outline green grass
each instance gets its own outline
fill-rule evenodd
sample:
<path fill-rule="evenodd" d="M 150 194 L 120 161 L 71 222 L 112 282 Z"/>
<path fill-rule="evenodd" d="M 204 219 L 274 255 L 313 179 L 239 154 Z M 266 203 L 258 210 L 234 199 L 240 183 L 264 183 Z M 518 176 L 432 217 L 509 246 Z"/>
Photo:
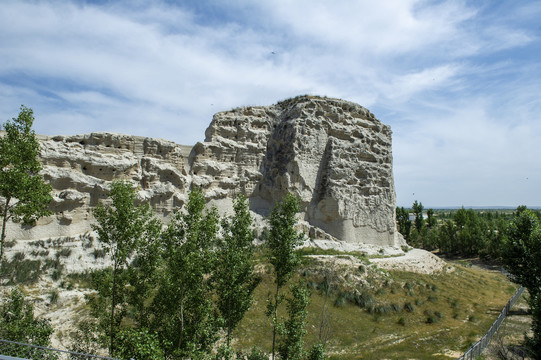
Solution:
<path fill-rule="evenodd" d="M 331 359 L 451 359 L 444 354 L 446 350 L 459 352 L 464 351 L 487 331 L 509 298 L 515 287 L 501 274 L 457 264 L 455 272 L 437 275 L 428 275 L 394 271 L 382 272 L 370 266 L 365 274 L 356 269 L 335 268 L 340 280 L 336 281 L 337 290 L 327 302 L 326 312 L 330 321 L 330 337 L 326 348 Z M 264 315 L 268 297 L 274 286 L 271 276 L 265 271 L 262 282 L 256 290 L 254 304 L 235 332 L 234 346 L 239 349 L 248 350 L 255 345 L 267 351 L 271 348 L 271 321 Z M 322 292 L 314 289 L 311 296 L 305 345 L 307 349 L 318 340 L 319 325 L 325 297 Z M 304 276 L 307 281 L 318 283 L 323 266 L 310 262 L 307 268 L 299 272 L 298 278 Z M 347 280 L 355 277 L 371 278 L 371 285 L 361 286 L 362 282 Z M 380 291 L 384 286 L 391 291 Z M 414 293 L 413 298 L 407 293 Z"/>

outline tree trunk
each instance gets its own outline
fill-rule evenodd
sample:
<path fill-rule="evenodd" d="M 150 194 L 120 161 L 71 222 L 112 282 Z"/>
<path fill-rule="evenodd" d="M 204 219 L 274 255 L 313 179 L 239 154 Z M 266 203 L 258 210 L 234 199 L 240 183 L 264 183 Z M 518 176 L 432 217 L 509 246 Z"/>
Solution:
<path fill-rule="evenodd" d="M 116 302 L 116 288 L 117 266 L 117 262 L 115 258 L 114 262 L 113 275 L 112 300 L 111 314 L 110 335 L 110 343 L 109 356 L 113 357 L 114 345 L 114 313 Z"/>
<path fill-rule="evenodd" d="M 230 345 L 231 333 L 232 332 L 231 325 L 231 302 L 230 297 L 228 297 L 227 318 L 227 345 L 228 349 Z"/>
<path fill-rule="evenodd" d="M 8 217 L 8 210 L 9 206 L 10 198 L 6 198 L 6 201 L 3 215 L 2 228 L 0 246 L 0 266 L 2 262 L 4 254 L 4 245 L 6 234 L 5 235 L 7 221 Z"/>
<path fill-rule="evenodd" d="M 278 284 L 277 284 L 275 296 L 274 313 L 273 329 L 272 348 L 272 360 L 275 360 L 275 352 L 276 336 L 277 328 L 276 330 L 278 318 L 277 317 L 278 302 L 279 294 L 279 288 Z"/>
<path fill-rule="evenodd" d="M 179 348 L 181 347 L 183 339 L 184 323 L 184 318 L 183 314 L 184 310 L 183 301 L 181 301 L 180 308 L 180 324 L 181 328 L 180 329 L 179 344 Z"/>

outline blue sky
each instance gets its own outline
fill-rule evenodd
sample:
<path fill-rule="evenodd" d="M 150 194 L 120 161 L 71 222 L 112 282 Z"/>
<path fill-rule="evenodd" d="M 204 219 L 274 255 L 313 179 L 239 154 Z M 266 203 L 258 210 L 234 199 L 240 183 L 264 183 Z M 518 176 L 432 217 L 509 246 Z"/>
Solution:
<path fill-rule="evenodd" d="M 269 105 L 295 95 L 310 94 L 341 98 L 367 106 L 381 121 L 392 126 L 395 181 L 398 205 L 409 206 L 416 198 L 426 206 L 541 206 L 541 95 L 541 1 L 332 0 L 212 1 L 68 1 L 3 1 L 0 13 L 0 113 L 4 121 L 17 115 L 21 103 L 34 109 L 36 117 L 35 130 L 42 134 L 70 134 L 106 131 L 164 138 L 188 145 L 202 140 L 214 113 L 245 105 Z"/>

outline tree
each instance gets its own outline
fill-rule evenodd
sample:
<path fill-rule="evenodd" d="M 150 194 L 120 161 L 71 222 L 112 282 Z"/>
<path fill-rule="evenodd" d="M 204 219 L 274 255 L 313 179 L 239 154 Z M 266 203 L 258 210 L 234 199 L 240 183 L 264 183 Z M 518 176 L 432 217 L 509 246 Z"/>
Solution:
<path fill-rule="evenodd" d="M 539 219 L 533 212 L 524 208 L 519 208 L 514 219 L 508 227 L 507 238 L 504 242 L 502 250 L 502 259 L 505 267 L 512 276 L 511 280 L 524 286 L 530 294 L 529 304 L 532 310 L 532 328 L 533 332 L 532 347 L 538 358 L 541 356 L 541 227 Z"/>
<path fill-rule="evenodd" d="M 226 342 L 228 347 L 230 346 L 231 334 L 250 307 L 253 302 L 253 292 L 261 280 L 254 273 L 254 268 L 252 260 L 254 235 L 251 227 L 252 221 L 245 197 L 241 195 L 236 200 L 234 206 L 235 216 L 222 220 L 222 228 L 223 238 L 217 241 L 216 258 L 216 266 L 213 276 L 217 298 L 218 308 L 223 318 L 226 331 Z"/>
<path fill-rule="evenodd" d="M 276 338 L 278 322 L 278 308 L 283 299 L 280 293 L 281 288 L 289 281 L 300 261 L 294 249 L 302 243 L 303 234 L 296 231 L 295 227 L 297 222 L 296 215 L 300 211 L 299 200 L 293 195 L 288 193 L 281 202 L 273 208 L 269 221 L 270 229 L 269 236 L 267 242 L 269 253 L 269 260 L 273 267 L 274 271 L 276 288 L 273 300 L 268 303 L 267 315 L 271 318 L 273 325 L 272 350 L 272 359 L 275 358 Z"/>
<path fill-rule="evenodd" d="M 0 194 L 2 198 L 0 204 L 0 211 L 2 218 L 2 230 L 0 240 L 0 263 L 3 259 L 7 220 L 11 220 L 15 222 L 21 221 L 26 224 L 31 224 L 41 217 L 51 214 L 47 207 L 51 200 L 51 186 L 45 183 L 39 172 L 42 168 L 38 158 L 40 150 L 39 143 L 32 128 L 34 118 L 32 109 L 21 106 L 18 117 L 6 122 L 3 126 L 5 133 L 0 139 Z"/>
<path fill-rule="evenodd" d="M 403 235 L 405 240 L 408 241 L 409 239 L 410 234 L 411 230 L 411 222 L 409 219 L 409 214 L 407 210 L 403 207 L 397 207 L 396 210 L 396 218 L 398 227 L 398 231 Z"/>
<path fill-rule="evenodd" d="M 163 236 L 164 248 L 164 273 L 160 282 L 160 286 L 153 303 L 154 317 L 152 328 L 157 331 L 168 356 L 175 358 L 194 358 L 208 353 L 217 339 L 216 335 L 220 325 L 212 302 L 213 292 L 211 278 L 211 274 L 215 264 L 215 248 L 219 225 L 219 217 L 215 207 L 205 212 L 205 199 L 201 190 L 196 188 L 190 193 L 188 201 L 183 212 L 177 212 L 174 216 Z"/>
<path fill-rule="evenodd" d="M 305 327 L 306 325 L 307 309 L 309 302 L 309 292 L 303 282 L 300 282 L 291 287 L 291 291 L 292 297 L 287 299 L 287 307 L 288 319 L 283 326 L 283 338 L 279 345 L 279 349 L 280 359 L 287 360 L 303 360 L 305 352 L 303 348 L 304 343 L 303 338 L 306 332 Z"/>
<path fill-rule="evenodd" d="M 434 210 L 430 208 L 427 211 L 427 226 L 431 228 L 433 228 L 436 224 L 436 219 L 434 216 Z"/>
<path fill-rule="evenodd" d="M 423 211 L 424 207 L 423 207 L 422 203 L 418 203 L 415 199 L 412 209 L 415 215 L 415 219 L 414 221 L 415 227 L 418 233 L 420 233 L 423 226 L 424 226 Z"/>
<path fill-rule="evenodd" d="M 41 346 L 49 346 L 53 329 L 48 320 L 34 318 L 33 307 L 30 303 L 26 302 L 23 294 L 19 289 L 15 288 L 11 292 L 9 297 L 0 303 L 0 338 L 7 340 L 26 343 Z M 3 346 L 3 354 L 17 356 L 19 355 L 31 358 L 50 359 L 50 355 L 42 353 L 39 349 L 27 350 L 32 353 L 19 354 L 20 348 L 15 347 L 11 348 L 9 344 Z"/>
<path fill-rule="evenodd" d="M 112 275 L 112 286 L 110 290 L 111 301 L 109 323 L 109 352 L 112 357 L 114 353 L 114 339 L 116 330 L 122 319 L 123 311 L 115 316 L 115 311 L 120 299 L 126 295 L 127 288 L 125 284 L 126 280 L 123 271 L 127 267 L 129 258 L 140 248 L 148 245 L 159 234 L 161 225 L 153 216 L 149 204 L 135 206 L 136 195 L 131 183 L 124 181 L 113 181 L 110 192 L 113 206 L 100 204 L 93 210 L 97 223 L 92 228 L 97 232 L 99 241 L 109 253 L 113 262 Z M 136 298 L 140 304 L 143 300 L 146 293 L 139 288 Z"/>

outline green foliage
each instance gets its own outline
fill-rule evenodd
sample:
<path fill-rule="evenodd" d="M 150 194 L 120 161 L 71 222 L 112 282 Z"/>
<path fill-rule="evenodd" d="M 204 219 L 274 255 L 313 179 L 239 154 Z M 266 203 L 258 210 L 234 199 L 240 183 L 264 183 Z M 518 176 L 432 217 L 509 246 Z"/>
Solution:
<path fill-rule="evenodd" d="M 309 298 L 310 294 L 303 281 L 292 286 L 291 291 L 292 297 L 287 299 L 287 308 L 288 318 L 284 324 L 281 333 L 282 337 L 278 347 L 278 351 L 280 355 L 280 359 L 287 360 L 299 360 L 303 359 L 305 352 L 303 348 L 304 343 L 303 339 L 306 332 L 306 318 L 308 314 L 307 308 L 309 303 Z"/>
<path fill-rule="evenodd" d="M 135 359 L 156 360 L 160 360 L 164 358 L 163 352 L 160 347 L 160 343 L 157 335 L 145 329 L 122 329 L 117 336 L 117 343 L 114 356 L 120 359 Z"/>
<path fill-rule="evenodd" d="M 98 233 L 98 240 L 109 253 L 113 263 L 111 277 L 98 277 L 94 280 L 105 282 L 98 284 L 99 293 L 103 298 L 99 304 L 95 304 L 94 313 L 101 318 L 102 329 L 106 332 L 109 338 L 109 353 L 114 354 L 114 339 L 116 331 L 126 312 L 124 301 L 120 301 L 128 297 L 136 310 L 136 321 L 146 324 L 147 315 L 145 311 L 144 302 L 149 293 L 152 282 L 153 269 L 157 266 L 156 240 L 159 236 L 161 228 L 160 222 L 155 219 L 148 204 L 135 206 L 136 197 L 134 189 L 129 182 L 121 181 L 114 181 L 111 186 L 110 195 L 112 199 L 112 205 L 99 204 L 93 212 L 98 223 L 92 227 Z M 135 254 L 135 259 L 128 270 L 128 259 Z M 110 297 L 110 306 L 104 306 Z M 115 313 L 118 304 L 120 309 Z M 110 281 L 110 292 L 108 287 Z"/>
<path fill-rule="evenodd" d="M 414 223 L 416 231 L 420 232 L 424 225 L 423 212 L 424 207 L 423 207 L 422 203 L 416 201 L 415 199 L 413 206 L 412 204 L 412 209 L 415 215 Z"/>
<path fill-rule="evenodd" d="M 256 347 L 253 347 L 250 353 L 246 354 L 247 355 L 239 354 L 241 355 L 236 357 L 239 359 L 243 359 L 245 355 L 246 356 L 246 360 L 268 360 L 268 355 L 267 355 L 262 351 Z"/>
<path fill-rule="evenodd" d="M 217 241 L 216 256 L 216 265 L 213 276 L 217 298 L 217 305 L 224 322 L 227 344 L 230 345 L 231 334 L 250 307 L 253 301 L 253 292 L 261 280 L 254 273 L 254 267 L 252 262 L 254 233 L 251 228 L 252 222 L 245 196 L 241 196 L 236 199 L 234 206 L 235 215 L 222 221 L 222 231 L 223 237 Z"/>
<path fill-rule="evenodd" d="M 409 218 L 409 214 L 407 210 L 403 207 L 397 207 L 396 210 L 396 216 L 398 231 L 403 235 L 407 242 L 409 239 L 410 234 L 411 230 L 411 226 L 412 224 Z"/>
<path fill-rule="evenodd" d="M 508 237 L 502 249 L 502 259 L 505 267 L 512 275 L 511 279 L 527 288 L 530 294 L 529 304 L 532 310 L 532 321 L 533 338 L 531 341 L 534 352 L 541 357 L 541 225 L 538 217 L 531 211 L 527 209 L 518 207 L 516 216 L 509 226 L 507 233 Z"/>
<path fill-rule="evenodd" d="M 303 234 L 296 231 L 295 227 L 297 223 L 296 216 L 300 209 L 299 200 L 293 195 L 288 193 L 281 202 L 273 209 L 269 220 L 270 230 L 269 236 L 267 244 L 269 250 L 270 262 L 274 266 L 275 281 L 279 289 L 288 282 L 294 271 L 300 262 L 299 258 L 294 250 L 298 246 L 302 243 Z"/>
<path fill-rule="evenodd" d="M 0 262 L 4 256 L 4 244 L 6 236 L 6 223 L 10 219 L 16 222 L 21 221 L 26 224 L 32 224 L 41 217 L 51 214 L 47 206 L 52 199 L 50 185 L 45 183 L 39 172 L 42 167 L 38 159 L 40 148 L 39 143 L 32 128 L 34 118 L 32 109 L 21 106 L 18 117 L 6 122 L 3 126 L 5 133 L 0 139 L 0 194 L 1 198 L 0 209 L 0 216 L 2 216 L 2 231 L 0 239 Z"/>
<path fill-rule="evenodd" d="M 221 326 L 212 302 L 212 286 L 211 275 L 216 262 L 216 254 L 213 250 L 217 240 L 219 217 L 215 208 L 205 211 L 205 200 L 201 190 L 195 189 L 190 193 L 188 202 L 185 206 L 185 211 L 176 213 L 164 234 L 164 270 L 157 294 L 154 299 L 153 306 L 155 318 L 152 323 L 152 328 L 158 333 L 161 340 L 167 342 L 166 353 L 179 358 L 193 357 L 209 352 L 217 337 L 217 330 Z"/>
<path fill-rule="evenodd" d="M 325 349 L 323 345 L 324 344 L 317 342 L 319 343 L 314 344 L 310 350 L 307 357 L 307 360 L 326 360 L 327 358 L 325 355 Z"/>
<path fill-rule="evenodd" d="M 29 303 L 25 301 L 23 293 L 18 289 L 13 289 L 7 299 L 4 299 L 0 305 L 0 338 L 8 340 L 32 344 L 42 346 L 46 346 L 50 345 L 50 337 L 53 330 L 48 320 L 39 320 L 34 318 L 33 310 L 33 306 Z"/>
<path fill-rule="evenodd" d="M 42 272 L 42 264 L 40 260 L 31 260 L 27 259 L 19 260 L 14 259 L 10 261 L 4 259 L 1 264 L 0 269 L 0 277 L 7 279 L 6 284 L 10 285 L 15 284 L 31 284 L 37 282 Z"/>
<path fill-rule="evenodd" d="M 302 243 L 303 234 L 296 231 L 295 227 L 297 222 L 296 215 L 300 209 L 299 200 L 293 195 L 288 193 L 281 202 L 273 208 L 269 221 L 270 229 L 267 242 L 269 261 L 273 266 L 274 279 L 276 286 L 275 297 L 268 302 L 267 314 L 271 319 L 273 325 L 272 348 L 272 358 L 275 358 L 276 336 L 279 324 L 278 317 L 278 308 L 284 298 L 280 293 L 280 289 L 287 283 L 300 263 L 300 259 L 294 249 Z"/>

